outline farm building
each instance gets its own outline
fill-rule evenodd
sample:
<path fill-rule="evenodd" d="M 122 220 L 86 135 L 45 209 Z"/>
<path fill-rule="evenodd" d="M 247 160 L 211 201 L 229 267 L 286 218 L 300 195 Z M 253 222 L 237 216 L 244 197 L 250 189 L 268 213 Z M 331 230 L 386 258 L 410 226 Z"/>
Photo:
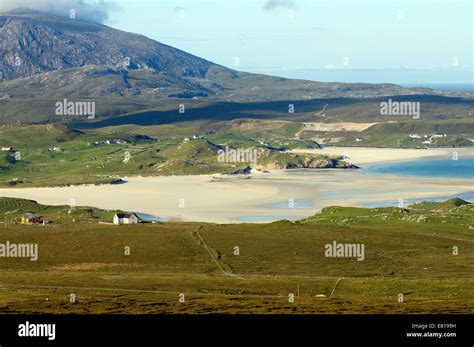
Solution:
<path fill-rule="evenodd" d="M 134 213 L 126 213 L 122 214 L 115 214 L 114 217 L 114 224 L 120 225 L 123 224 L 137 224 L 138 222 L 138 216 Z"/>
<path fill-rule="evenodd" d="M 25 213 L 21 218 L 21 224 L 32 225 L 39 224 L 43 223 L 42 217 L 40 215 L 31 213 Z"/>

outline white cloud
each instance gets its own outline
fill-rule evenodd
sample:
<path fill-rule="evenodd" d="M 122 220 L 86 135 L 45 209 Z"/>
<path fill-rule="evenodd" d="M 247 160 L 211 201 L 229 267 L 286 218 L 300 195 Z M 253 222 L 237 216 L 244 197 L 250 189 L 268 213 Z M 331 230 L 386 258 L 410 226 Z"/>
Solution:
<path fill-rule="evenodd" d="M 7 12 L 16 9 L 29 9 L 36 10 L 64 17 L 70 17 L 70 10 L 74 10 L 76 19 L 84 20 L 99 23 L 105 22 L 109 17 L 110 10 L 111 11 L 120 9 L 116 4 L 102 0 L 94 0 L 90 1 L 78 0 L 29 0 L 17 1 L 2 0 L 0 3 L 0 12 Z"/>
<path fill-rule="evenodd" d="M 293 0 L 267 0 L 264 6 L 264 10 L 273 10 L 279 7 L 286 8 L 294 8 L 295 4 L 295 1 Z"/>
<path fill-rule="evenodd" d="M 342 68 L 344 67 L 333 64 L 328 64 L 330 65 L 326 65 L 325 68 L 325 69 L 329 70 L 333 70 L 344 69 Z"/>

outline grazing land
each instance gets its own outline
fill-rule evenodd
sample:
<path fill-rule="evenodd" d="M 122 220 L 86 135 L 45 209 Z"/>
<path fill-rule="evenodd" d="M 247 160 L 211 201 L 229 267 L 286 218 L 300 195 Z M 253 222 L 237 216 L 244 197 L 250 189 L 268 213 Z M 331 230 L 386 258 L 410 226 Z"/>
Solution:
<path fill-rule="evenodd" d="M 419 203 L 404 209 L 394 208 L 371 209 L 330 207 L 313 216 L 296 222 L 282 221 L 266 224 L 159 223 L 118 226 L 97 223 L 110 220 L 112 211 L 101 211 L 78 207 L 72 213 L 69 206 L 46 207 L 27 200 L 0 199 L 1 212 L 9 220 L 0 229 L 0 242 L 37 243 L 39 248 L 38 261 L 22 258 L 0 258 L 0 312 L 5 313 L 236 313 L 473 313 L 474 301 L 474 259 L 474 206 L 458 198 L 441 203 Z M 352 258 L 331 258 L 325 256 L 325 245 L 335 242 L 365 244 L 365 257 L 362 262 Z M 25 211 L 36 211 L 51 223 L 35 226 L 19 225 L 18 218 Z M 76 302 L 70 302 L 70 294 L 76 294 Z M 289 302 L 289 294 L 295 294 L 295 302 Z M 185 302 L 179 302 L 180 294 L 184 294 Z M 130 251 L 130 256 L 124 253 L 126 246 Z M 403 294 L 403 302 L 399 302 L 399 294 Z M 453 247 L 457 247 L 458 253 L 454 254 Z"/>

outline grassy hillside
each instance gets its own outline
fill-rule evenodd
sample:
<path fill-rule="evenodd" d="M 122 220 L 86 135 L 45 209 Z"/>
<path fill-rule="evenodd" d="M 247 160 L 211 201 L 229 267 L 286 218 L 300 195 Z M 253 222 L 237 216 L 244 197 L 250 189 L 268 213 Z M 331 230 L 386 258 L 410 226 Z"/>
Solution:
<path fill-rule="evenodd" d="M 455 121 L 412 121 L 392 123 L 376 123 L 361 131 L 308 131 L 305 124 L 299 121 L 256 119 L 245 118 L 228 121 L 210 122 L 205 120 L 191 121 L 175 124 L 141 126 L 137 125 L 120 125 L 79 131 L 60 125 L 4 125 L 0 127 L 0 146 L 12 147 L 12 151 L 0 151 L 0 186 L 12 187 L 115 183 L 119 177 L 130 175 L 185 175 L 221 173 L 228 174 L 247 172 L 250 166 L 261 170 L 291 168 L 346 168 L 346 164 L 339 159 L 320 155 L 299 155 L 288 153 L 289 150 L 301 148 L 319 148 L 321 143 L 330 145 L 421 148 L 432 147 L 465 147 L 474 145 L 474 121 L 462 119 Z M 227 149 L 258 150 L 257 164 L 250 162 L 222 162 L 218 160 L 218 151 Z"/>
<path fill-rule="evenodd" d="M 59 219 L 47 226 L 23 226 L 12 223 L 0 228 L 0 242 L 38 243 L 39 253 L 38 262 L 17 258 L 0 258 L 0 313 L 279 313 L 472 313 L 474 285 L 473 279 L 474 245 L 472 205 L 455 200 L 442 203 L 418 204 L 408 209 L 360 209 L 332 207 L 307 220 L 294 223 L 283 221 L 267 224 L 241 224 L 221 225 L 198 223 L 170 223 L 126 226 L 100 225 L 90 219 Z M 362 262 L 352 258 L 330 258 L 325 256 L 325 246 L 334 241 L 341 243 L 359 243 L 365 245 L 365 258 Z M 44 213 L 48 208 L 26 201 L 1 200 L 0 207 L 3 214 L 13 208 L 38 209 Z M 432 214 L 438 217 L 420 221 L 402 219 L 413 214 Z M 295 294 L 295 303 L 288 302 L 289 293 Z M 69 302 L 71 292 L 76 295 L 76 303 Z M 178 301 L 181 292 L 186 296 L 184 304 Z M 459 255 L 453 255 L 453 245 L 459 248 Z M 404 295 L 404 303 L 398 302 L 399 293 Z M 130 255 L 124 255 L 125 246 L 130 248 Z"/>
<path fill-rule="evenodd" d="M 386 147 L 418 148 L 435 147 L 465 147 L 474 146 L 474 120 L 454 120 L 448 121 L 444 120 L 430 121 L 406 121 L 376 124 L 363 131 L 335 131 L 331 132 L 325 131 L 302 131 L 300 134 L 303 139 L 310 139 L 324 143 L 331 143 L 340 146 L 363 146 Z M 444 135 L 440 138 L 432 138 L 430 142 L 426 143 L 434 135 Z"/>
<path fill-rule="evenodd" d="M 418 228 L 422 228 L 427 224 L 451 224 L 453 233 L 459 229 L 464 230 L 474 226 L 474 204 L 471 204 L 461 199 L 456 198 L 441 203 L 435 202 L 423 202 L 410 205 L 405 208 L 398 208 L 394 207 L 380 208 L 337 207 L 337 206 L 323 208 L 319 214 L 297 221 L 302 224 L 347 225 L 379 225 L 381 221 L 387 225 L 403 225 L 410 223 Z"/>
<path fill-rule="evenodd" d="M 234 162 L 230 161 L 223 162 L 218 160 L 218 151 L 226 148 L 246 150 L 260 149 L 266 154 L 259 167 L 301 167 L 307 161 L 322 167 L 344 167 L 345 163 L 319 155 L 308 155 L 303 158 L 295 154 L 282 153 L 288 149 L 300 147 L 309 148 L 319 147 L 314 141 L 286 139 L 287 133 L 300 128 L 297 124 L 279 123 L 273 126 L 276 133 L 264 132 L 257 138 L 239 131 L 233 131 L 234 124 L 217 125 L 222 131 L 215 131 L 201 123 L 176 133 L 169 126 L 148 128 L 127 126 L 110 127 L 105 129 L 90 130 L 82 132 L 55 125 L 5 126 L 0 130 L 0 145 L 14 148 L 0 153 L 0 186 L 18 187 L 29 186 L 47 186 L 93 183 L 91 184 L 114 183 L 120 176 L 133 175 L 159 175 L 233 173 L 244 172 L 253 163 L 240 161 Z"/>
<path fill-rule="evenodd" d="M 3 223 L 12 224 L 16 224 L 20 223 L 21 217 L 24 213 L 33 213 L 40 214 L 47 224 L 52 223 L 73 223 L 108 222 L 112 222 L 114 214 L 120 211 L 107 211 L 91 207 L 75 206 L 67 205 L 51 206 L 39 204 L 35 201 L 22 199 L 0 197 L 0 215 L 4 215 Z"/>
<path fill-rule="evenodd" d="M 153 105 L 145 109 L 136 108 L 119 116 L 114 112 L 107 112 L 106 105 L 113 103 L 113 99 L 101 99 L 100 104 L 104 111 L 98 111 L 98 117 L 92 121 L 83 118 L 63 120 L 73 127 L 82 129 L 131 124 L 138 125 L 152 125 L 175 124 L 192 121 L 210 121 L 215 122 L 242 119 L 273 120 L 303 122 L 329 122 L 342 121 L 365 122 L 405 122 L 413 120 L 413 116 L 380 116 L 380 102 L 386 102 L 389 98 L 401 102 L 419 102 L 422 111 L 420 122 L 442 120 L 464 120 L 472 118 L 470 113 L 474 105 L 474 99 L 468 98 L 422 95 L 376 97 L 354 98 L 329 98 L 321 97 L 302 100 L 300 95 L 293 100 L 288 94 L 280 99 L 271 98 L 266 101 L 240 102 L 236 100 L 215 102 L 200 99 L 192 100 L 172 99 L 162 103 L 155 101 Z M 178 111 L 180 105 L 185 105 L 185 113 L 181 115 Z M 57 116 L 47 119 L 52 122 L 58 122 Z M 289 113 L 289 105 L 294 105 L 294 113 Z M 138 103 L 142 99 L 138 98 L 133 102 Z M 125 101 L 121 100 L 119 105 Z"/>

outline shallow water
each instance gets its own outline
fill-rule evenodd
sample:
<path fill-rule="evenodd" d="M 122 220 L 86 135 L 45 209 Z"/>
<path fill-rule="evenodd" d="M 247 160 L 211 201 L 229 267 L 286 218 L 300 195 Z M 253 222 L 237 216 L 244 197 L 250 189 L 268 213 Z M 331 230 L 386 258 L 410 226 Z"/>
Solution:
<path fill-rule="evenodd" d="M 457 197 L 474 203 L 474 190 L 462 192 L 455 194 L 446 194 L 446 187 L 429 187 L 429 193 L 440 192 L 436 196 L 418 198 L 403 198 L 406 187 L 405 183 L 396 181 L 397 175 L 421 178 L 426 177 L 431 180 L 441 178 L 451 178 L 474 179 L 474 159 L 459 159 L 457 160 L 428 160 L 388 163 L 377 165 L 373 165 L 357 171 L 352 171 L 352 176 L 342 175 L 332 175 L 328 172 L 306 170 L 294 171 L 290 175 L 295 176 L 303 173 L 314 177 L 304 177 L 305 182 L 317 184 L 329 184 L 324 192 L 319 192 L 311 197 L 303 200 L 294 200 L 291 206 L 288 200 L 260 206 L 264 208 L 281 211 L 285 210 L 289 211 L 294 209 L 298 210 L 311 208 L 320 209 L 327 206 L 324 201 L 338 199 L 343 206 L 346 201 L 357 196 L 361 198 L 355 205 L 369 208 L 398 206 L 401 198 L 405 206 L 421 201 L 429 201 L 438 202 Z M 377 190 L 369 190 L 365 187 L 354 184 L 345 185 L 341 183 L 356 182 L 365 175 L 374 176 L 394 175 L 394 179 Z M 426 187 L 421 186 L 409 188 L 412 193 L 426 193 Z M 249 221 L 271 220 L 271 216 L 262 216 Z M 386 195 L 390 195 L 390 199 L 383 199 Z M 364 197 L 371 199 L 363 202 Z M 380 200 L 373 200 L 379 196 Z"/>
<path fill-rule="evenodd" d="M 439 177 L 464 178 L 474 178 L 474 159 L 459 159 L 457 160 L 424 160 L 394 163 L 387 163 L 368 167 L 363 171 L 371 173 L 390 174 L 414 176 Z"/>

